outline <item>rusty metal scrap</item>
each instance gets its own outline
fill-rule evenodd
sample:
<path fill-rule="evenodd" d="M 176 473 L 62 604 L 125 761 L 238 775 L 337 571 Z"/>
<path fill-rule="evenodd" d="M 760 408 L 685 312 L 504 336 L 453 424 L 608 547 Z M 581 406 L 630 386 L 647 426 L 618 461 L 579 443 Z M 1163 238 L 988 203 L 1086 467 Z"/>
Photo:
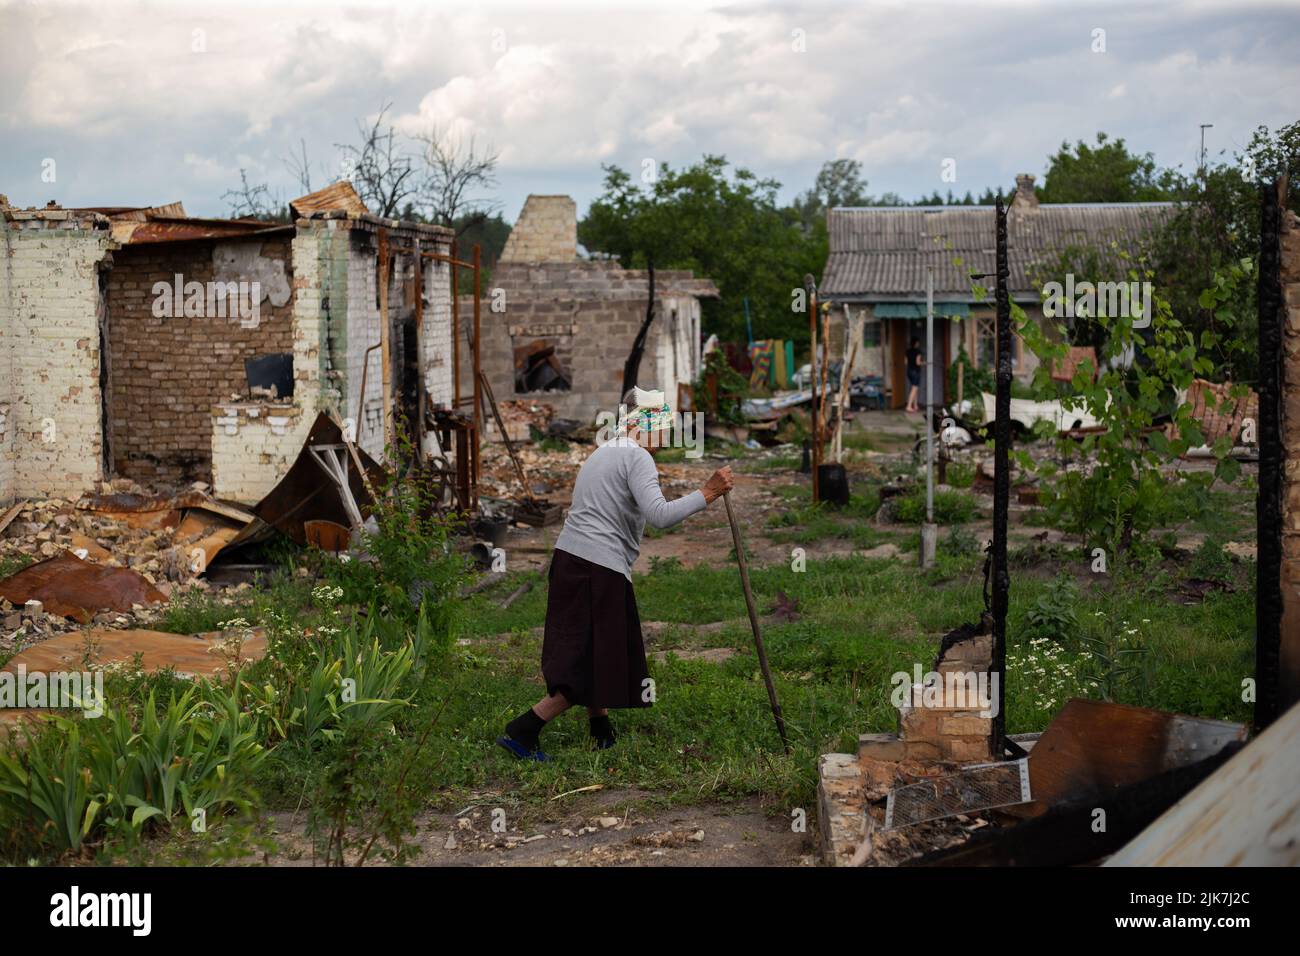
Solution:
<path fill-rule="evenodd" d="M 308 520 L 323 520 L 350 527 L 352 520 L 335 484 L 313 457 L 312 448 L 343 445 L 343 434 L 339 426 L 325 413 L 320 412 L 291 468 L 280 481 L 254 508 L 255 516 L 267 525 L 280 531 L 300 545 L 306 546 L 309 542 L 305 524 Z M 383 474 L 381 467 L 363 451 L 356 449 L 357 456 L 347 469 L 348 486 L 364 518 L 373 499 L 367 485 L 368 480 L 381 481 Z M 357 462 L 366 470 L 364 476 L 356 466 Z"/>
<path fill-rule="evenodd" d="M 296 218 L 310 218 L 313 214 L 338 211 L 353 215 L 365 215 L 370 212 L 348 180 L 341 180 L 331 185 L 291 201 L 289 205 L 292 213 Z"/>
<path fill-rule="evenodd" d="M 242 630 L 238 629 L 194 634 L 180 634 L 138 629 L 95 628 L 52 637 L 23 651 L 11 658 L 1 670 L 15 673 L 20 665 L 29 673 L 75 670 L 117 662 L 130 663 L 138 658 L 144 672 L 172 669 L 179 675 L 215 676 L 224 673 L 228 666 L 246 664 L 265 657 L 267 646 L 266 631 L 260 628 Z"/>
<path fill-rule="evenodd" d="M 112 568 L 85 561 L 65 551 L 56 557 L 28 566 L 0 582 L 0 596 L 20 607 L 30 601 L 39 601 L 47 612 L 89 623 L 97 612 L 108 610 L 121 612 L 130 611 L 133 605 L 148 605 L 165 602 L 166 596 L 135 571 L 125 568 Z"/>
<path fill-rule="evenodd" d="M 1013 815 L 1038 816 L 1053 806 L 1089 794 L 1111 794 L 1119 788 L 1195 762 L 1245 740 L 1246 729 L 1240 724 L 1112 703 L 1075 698 L 1069 701 L 1055 716 L 1029 754 L 1029 766 L 1034 802 L 1009 810 Z"/>

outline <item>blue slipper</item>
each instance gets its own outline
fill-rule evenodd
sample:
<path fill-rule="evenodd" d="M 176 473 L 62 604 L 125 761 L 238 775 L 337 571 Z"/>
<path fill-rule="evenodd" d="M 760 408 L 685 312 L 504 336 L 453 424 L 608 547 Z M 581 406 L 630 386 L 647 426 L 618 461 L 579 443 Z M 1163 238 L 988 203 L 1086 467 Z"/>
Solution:
<path fill-rule="evenodd" d="M 507 736 L 497 738 L 496 743 L 510 752 L 517 758 L 542 762 L 552 759 L 540 749 L 530 750 L 518 742 Z"/>

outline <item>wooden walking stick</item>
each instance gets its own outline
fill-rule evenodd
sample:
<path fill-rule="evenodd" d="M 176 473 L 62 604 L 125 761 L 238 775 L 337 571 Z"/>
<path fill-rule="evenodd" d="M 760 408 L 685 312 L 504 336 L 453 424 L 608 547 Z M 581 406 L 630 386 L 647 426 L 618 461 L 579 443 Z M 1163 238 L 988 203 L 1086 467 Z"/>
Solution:
<path fill-rule="evenodd" d="M 761 670 L 765 683 L 772 711 L 786 754 L 790 754 L 791 750 L 787 737 L 782 713 L 772 679 L 764 645 L 761 635 L 755 605 L 749 580 L 747 565 L 739 528 L 731 504 L 728 491 L 723 493 L 723 498 L 732 533 L 735 550 L 737 557 L 742 585 Z"/>

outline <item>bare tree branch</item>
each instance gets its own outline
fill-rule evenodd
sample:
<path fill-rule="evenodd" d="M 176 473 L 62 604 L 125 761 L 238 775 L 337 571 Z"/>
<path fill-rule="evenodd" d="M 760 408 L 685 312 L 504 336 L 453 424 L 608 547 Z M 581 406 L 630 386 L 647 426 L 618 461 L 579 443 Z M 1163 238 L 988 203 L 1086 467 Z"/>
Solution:
<path fill-rule="evenodd" d="M 250 184 L 246 169 L 240 168 L 241 185 L 237 188 L 223 192 L 221 199 L 227 203 L 232 218 L 252 218 L 268 220 L 281 218 L 281 203 L 265 183 Z"/>
<path fill-rule="evenodd" d="M 466 143 L 435 127 L 415 137 L 423 146 L 421 155 L 425 168 L 425 176 L 420 186 L 418 200 L 432 221 L 450 227 L 460 226 L 460 231 L 487 218 L 499 205 L 495 200 L 472 198 L 472 193 L 493 188 L 497 185 L 495 171 L 499 155 L 489 147 L 480 150 L 473 136 Z"/>
<path fill-rule="evenodd" d="M 417 194 L 416 167 L 403 149 L 396 130 L 384 120 L 392 103 L 385 103 L 371 126 L 357 123 L 360 145 L 335 144 L 351 161 L 353 169 L 351 178 L 361 198 L 375 214 L 385 217 L 394 217 L 404 201 Z"/>
<path fill-rule="evenodd" d="M 304 195 L 312 192 L 310 164 L 305 145 L 305 139 L 300 139 L 300 154 L 291 154 L 283 160 L 286 167 L 299 183 L 299 187 Z"/>

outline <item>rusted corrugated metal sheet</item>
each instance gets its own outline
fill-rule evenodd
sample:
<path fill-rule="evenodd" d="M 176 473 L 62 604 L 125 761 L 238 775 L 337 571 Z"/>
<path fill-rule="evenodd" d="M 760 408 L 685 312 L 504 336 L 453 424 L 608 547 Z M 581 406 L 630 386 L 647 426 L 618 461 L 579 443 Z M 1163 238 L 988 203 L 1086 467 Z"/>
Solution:
<path fill-rule="evenodd" d="M 19 606 L 31 600 L 40 601 L 47 612 L 89 623 L 96 613 L 104 610 L 123 612 L 131 610 L 133 604 L 148 605 L 166 602 L 166 596 L 135 571 L 125 568 L 107 567 L 84 561 L 70 553 L 65 552 L 53 558 L 29 566 L 0 582 L 0 596 Z"/>
<path fill-rule="evenodd" d="M 308 218 L 313 214 L 332 211 L 341 211 L 351 215 L 364 215 L 370 212 L 348 181 L 342 180 L 331 185 L 294 200 L 290 204 L 291 211 L 296 218 Z"/>
<path fill-rule="evenodd" d="M 125 245 L 185 241 L 242 238 L 280 233 L 293 233 L 294 227 L 287 224 L 272 224 L 258 220 L 230 220 L 157 217 L 143 222 L 128 220 L 114 220 L 109 229 L 114 240 Z"/>
<path fill-rule="evenodd" d="M 181 674 L 209 677 L 225 674 L 228 665 L 245 664 L 265 657 L 267 647 L 266 631 L 260 628 L 185 634 L 133 629 L 129 630 L 97 628 L 56 636 L 25 650 L 11 658 L 1 670 L 16 673 L 20 664 L 29 673 L 44 673 L 84 669 L 84 665 L 100 666 L 115 662 L 132 662 L 139 654 L 142 671 L 149 672 L 170 668 Z"/>
<path fill-rule="evenodd" d="M 180 200 L 175 202 L 149 207 L 83 207 L 77 211 L 100 213 L 113 220 L 144 222 L 153 217 L 178 218 L 189 218 Z"/>

